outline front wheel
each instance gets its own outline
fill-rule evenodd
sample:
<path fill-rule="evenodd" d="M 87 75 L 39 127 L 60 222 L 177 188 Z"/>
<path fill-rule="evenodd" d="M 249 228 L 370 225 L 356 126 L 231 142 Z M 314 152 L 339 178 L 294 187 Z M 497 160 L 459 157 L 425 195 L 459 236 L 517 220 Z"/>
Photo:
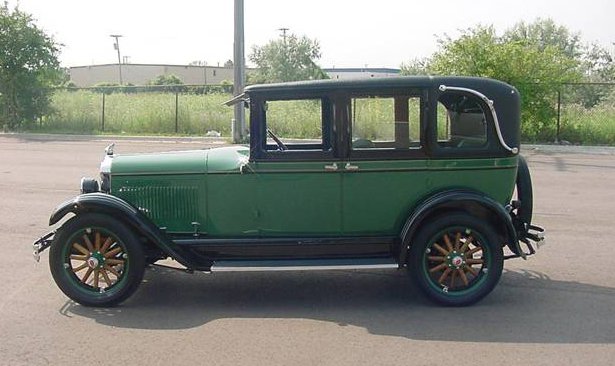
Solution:
<path fill-rule="evenodd" d="M 490 293 L 499 281 L 503 268 L 503 257 L 502 246 L 498 237 L 494 232 L 490 225 L 474 217 L 463 214 L 454 214 L 439 218 L 427 224 L 417 235 L 411 245 L 408 267 L 413 278 L 418 287 L 432 300 L 440 304 L 450 306 L 464 306 L 472 304 L 480 300 Z"/>
<path fill-rule="evenodd" d="M 141 282 L 144 274 L 145 262 L 143 250 L 135 234 L 121 222 L 107 215 L 95 214 L 83 214 L 75 217 L 66 222 L 59 230 L 50 248 L 49 262 L 52 275 L 59 288 L 71 299 L 83 305 L 103 307 L 116 305 L 134 293 Z"/>

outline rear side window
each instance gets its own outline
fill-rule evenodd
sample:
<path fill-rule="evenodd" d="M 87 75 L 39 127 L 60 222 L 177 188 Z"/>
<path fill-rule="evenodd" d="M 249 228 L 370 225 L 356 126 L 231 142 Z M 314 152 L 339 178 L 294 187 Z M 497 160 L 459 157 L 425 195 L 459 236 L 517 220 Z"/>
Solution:
<path fill-rule="evenodd" d="M 420 148 L 420 96 L 399 96 L 382 97 L 378 96 L 360 97 L 352 98 L 351 103 L 352 150 L 403 150 Z"/>
<path fill-rule="evenodd" d="M 487 115 L 480 100 L 477 97 L 463 93 L 448 92 L 441 95 L 438 101 L 437 114 L 437 144 L 441 147 L 452 147 L 462 149 L 468 149 L 484 147 L 487 145 Z"/>

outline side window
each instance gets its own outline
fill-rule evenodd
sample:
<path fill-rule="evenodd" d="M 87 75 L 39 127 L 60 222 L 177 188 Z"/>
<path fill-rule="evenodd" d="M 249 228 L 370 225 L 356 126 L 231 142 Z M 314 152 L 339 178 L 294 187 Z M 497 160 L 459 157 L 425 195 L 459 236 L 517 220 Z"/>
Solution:
<path fill-rule="evenodd" d="M 351 107 L 352 150 L 366 150 L 370 149 L 387 150 L 404 150 L 420 148 L 420 96 L 389 96 L 383 97 L 371 96 L 351 98 Z"/>
<path fill-rule="evenodd" d="M 265 146 L 266 151 L 273 151 L 288 152 L 305 150 L 318 151 L 326 151 L 330 149 L 330 142 L 328 129 L 330 116 L 328 103 L 320 99 L 301 99 L 297 100 L 270 100 L 265 102 L 264 107 L 267 138 Z"/>
<path fill-rule="evenodd" d="M 451 93 L 443 93 L 438 100 L 437 119 L 437 144 L 442 147 L 469 148 L 477 148 L 486 146 L 487 142 L 487 118 L 480 102 L 476 97 L 461 93 Z"/>

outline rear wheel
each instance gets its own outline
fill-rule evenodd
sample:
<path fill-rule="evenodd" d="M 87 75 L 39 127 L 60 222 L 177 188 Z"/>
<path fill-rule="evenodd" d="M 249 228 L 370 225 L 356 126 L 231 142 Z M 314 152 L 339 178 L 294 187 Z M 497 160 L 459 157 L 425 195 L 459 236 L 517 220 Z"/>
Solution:
<path fill-rule="evenodd" d="M 107 215 L 95 214 L 83 214 L 75 217 L 65 223 L 58 232 L 50 249 L 49 259 L 51 272 L 58 287 L 71 299 L 85 306 L 113 306 L 124 300 L 136 291 L 143 277 L 145 262 L 143 251 L 138 239 L 132 231 L 119 221 Z"/>
<path fill-rule="evenodd" d="M 480 300 L 490 293 L 499 281 L 503 267 L 503 257 L 502 246 L 497 236 L 489 225 L 471 216 L 463 214 L 444 216 L 429 223 L 418 233 L 411 245 L 408 267 L 415 282 L 422 291 L 432 300 L 443 305 L 454 306 L 463 306 L 472 304 Z"/>

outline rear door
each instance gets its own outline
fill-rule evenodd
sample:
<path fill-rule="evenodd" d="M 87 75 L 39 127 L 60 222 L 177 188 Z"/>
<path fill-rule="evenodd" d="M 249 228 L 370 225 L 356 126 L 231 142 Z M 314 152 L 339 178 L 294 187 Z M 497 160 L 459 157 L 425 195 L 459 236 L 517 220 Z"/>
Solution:
<path fill-rule="evenodd" d="M 410 210 L 429 188 L 429 179 L 426 173 L 427 161 L 424 146 L 423 126 L 425 117 L 423 112 L 426 98 L 421 91 L 401 90 L 396 92 L 351 95 L 349 99 L 350 113 L 345 125 L 348 133 L 352 138 L 348 152 L 348 158 L 342 165 L 342 178 L 343 230 L 345 235 L 360 236 L 370 236 L 397 235 Z"/>

